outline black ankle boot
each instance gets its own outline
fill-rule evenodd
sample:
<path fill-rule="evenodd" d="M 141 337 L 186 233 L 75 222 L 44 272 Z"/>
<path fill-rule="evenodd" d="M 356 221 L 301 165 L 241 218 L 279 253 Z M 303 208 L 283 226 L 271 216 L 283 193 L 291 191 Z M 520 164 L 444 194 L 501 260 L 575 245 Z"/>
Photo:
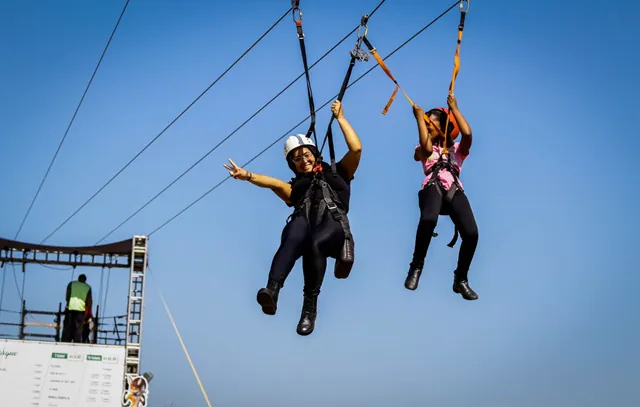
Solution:
<path fill-rule="evenodd" d="M 270 315 L 275 315 L 277 308 L 277 303 L 278 299 L 279 291 L 282 286 L 280 283 L 272 280 L 269 280 L 266 288 L 260 289 L 257 294 L 257 302 L 262 306 L 262 310 L 265 314 Z"/>
<path fill-rule="evenodd" d="M 454 293 L 460 294 L 466 300 L 477 300 L 478 296 L 470 287 L 467 279 L 459 280 L 455 277 L 454 278 L 453 289 Z"/>
<path fill-rule="evenodd" d="M 297 327 L 297 333 L 302 336 L 308 335 L 312 333 L 314 329 L 316 316 L 317 316 L 317 296 L 309 296 L 305 295 L 304 298 L 301 316 L 300 320 Z"/>
<path fill-rule="evenodd" d="M 416 290 L 418 286 L 418 284 L 422 271 L 422 267 L 418 267 L 411 265 L 407 276 L 405 282 L 405 288 L 409 290 Z"/>

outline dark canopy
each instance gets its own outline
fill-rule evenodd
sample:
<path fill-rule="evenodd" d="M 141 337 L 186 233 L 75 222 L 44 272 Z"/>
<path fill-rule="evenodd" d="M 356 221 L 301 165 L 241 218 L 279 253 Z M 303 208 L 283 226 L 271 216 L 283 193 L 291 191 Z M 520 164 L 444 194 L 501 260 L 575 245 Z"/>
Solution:
<path fill-rule="evenodd" d="M 41 245 L 21 242 L 0 238 L 0 250 L 24 250 L 42 252 L 55 252 L 73 255 L 95 255 L 99 256 L 104 255 L 130 256 L 133 245 L 133 239 L 97 246 L 74 247 L 66 246 L 55 246 Z"/>

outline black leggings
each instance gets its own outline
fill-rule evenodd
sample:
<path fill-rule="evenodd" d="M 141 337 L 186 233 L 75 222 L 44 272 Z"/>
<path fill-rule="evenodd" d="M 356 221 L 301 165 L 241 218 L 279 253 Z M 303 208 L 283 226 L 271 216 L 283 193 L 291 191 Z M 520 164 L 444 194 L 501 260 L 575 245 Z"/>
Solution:
<path fill-rule="evenodd" d="M 322 222 L 318 225 L 311 225 L 305 216 L 301 215 L 294 216 L 283 229 L 280 246 L 273 259 L 269 275 L 269 279 L 283 284 L 299 258 L 303 256 L 304 294 L 310 296 L 319 294 L 326 270 L 328 257 L 338 258 L 344 242 L 344 232 L 340 224 L 325 210 Z"/>
<path fill-rule="evenodd" d="M 418 195 L 421 215 L 417 231 L 413 258 L 411 266 L 422 268 L 440 213 L 444 208 L 459 231 L 462 241 L 459 252 L 457 268 L 455 272 L 456 276 L 459 280 L 466 280 L 469 268 L 475 252 L 478 240 L 478 230 L 472 209 L 464 192 L 457 190 L 450 203 L 446 202 L 440 195 L 434 185 L 421 190 Z"/>

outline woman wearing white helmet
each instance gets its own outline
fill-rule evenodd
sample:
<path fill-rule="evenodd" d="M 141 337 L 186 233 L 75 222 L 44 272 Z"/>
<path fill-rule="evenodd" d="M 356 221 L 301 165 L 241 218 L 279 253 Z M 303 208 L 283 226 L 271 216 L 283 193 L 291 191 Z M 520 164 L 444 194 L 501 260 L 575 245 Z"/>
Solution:
<path fill-rule="evenodd" d="M 317 300 L 326 270 L 328 256 L 336 259 L 335 274 L 337 278 L 346 278 L 353 263 L 353 239 L 350 232 L 346 215 L 349 210 L 350 184 L 359 165 L 362 147 L 359 137 L 344 116 L 341 101 L 335 101 L 330 108 L 344 135 L 348 151 L 336 165 L 336 174 L 332 174 L 331 166 L 322 160 L 317 148 L 311 139 L 300 133 L 285 140 L 284 153 L 290 168 L 297 175 L 288 182 L 264 175 L 253 173 L 239 167 L 230 159 L 231 166 L 224 164 L 233 178 L 248 181 L 257 186 L 270 189 L 289 206 L 295 209 L 282 233 L 281 244 L 272 261 L 267 286 L 258 291 L 257 300 L 266 315 L 276 314 L 278 293 L 297 260 L 303 257 L 304 289 L 304 298 L 301 316 L 297 329 L 298 334 L 307 335 L 313 332 L 317 310 Z"/>

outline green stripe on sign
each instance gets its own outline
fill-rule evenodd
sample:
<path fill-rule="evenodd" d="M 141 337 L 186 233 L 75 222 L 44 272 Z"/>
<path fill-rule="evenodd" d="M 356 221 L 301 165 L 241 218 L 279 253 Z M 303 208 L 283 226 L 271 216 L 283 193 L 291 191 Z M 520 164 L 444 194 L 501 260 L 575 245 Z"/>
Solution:
<path fill-rule="evenodd" d="M 66 359 L 68 358 L 68 354 L 64 353 L 52 353 L 52 358 L 59 359 Z"/>
<path fill-rule="evenodd" d="M 87 360 L 92 361 L 102 361 L 102 356 L 98 355 L 87 355 Z"/>

